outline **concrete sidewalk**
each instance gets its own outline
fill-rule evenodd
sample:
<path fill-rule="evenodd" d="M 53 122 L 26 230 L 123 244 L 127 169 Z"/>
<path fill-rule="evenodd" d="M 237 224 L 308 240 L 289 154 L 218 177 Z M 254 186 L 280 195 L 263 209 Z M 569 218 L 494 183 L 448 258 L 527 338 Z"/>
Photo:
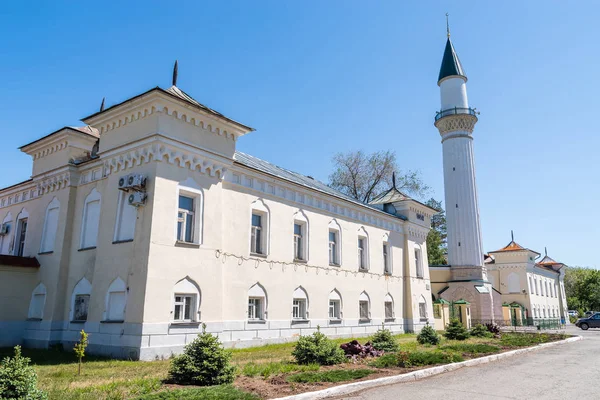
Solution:
<path fill-rule="evenodd" d="M 584 340 L 544 349 L 479 366 L 465 368 L 418 381 L 380 387 L 349 395 L 334 398 L 350 400 L 427 399 L 461 400 L 466 399 L 530 399 L 559 400 L 579 398 L 600 398 L 595 385 L 600 376 L 600 358 L 597 353 L 600 348 L 600 330 L 583 331 L 569 326 L 567 333 L 581 335 Z"/>

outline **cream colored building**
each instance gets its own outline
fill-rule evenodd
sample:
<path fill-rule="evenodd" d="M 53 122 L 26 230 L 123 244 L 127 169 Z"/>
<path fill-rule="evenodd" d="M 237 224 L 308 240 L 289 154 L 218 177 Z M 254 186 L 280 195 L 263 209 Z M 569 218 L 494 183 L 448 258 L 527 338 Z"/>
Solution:
<path fill-rule="evenodd" d="M 82 329 L 89 333 L 90 352 L 113 356 L 148 360 L 180 352 L 201 330 L 202 322 L 228 346 L 246 346 L 291 340 L 318 328 L 332 337 L 366 335 L 384 325 L 395 332 L 416 331 L 432 318 L 432 299 L 425 240 L 434 210 L 403 195 L 367 206 L 344 196 L 318 181 L 236 151 L 237 140 L 252 140 L 251 128 L 202 105 L 174 85 L 166 90 L 157 87 L 83 119 L 84 127 L 66 127 L 20 148 L 32 157 L 32 179 L 0 190 L 0 347 L 18 344 L 42 348 L 59 342 L 70 348 Z"/>

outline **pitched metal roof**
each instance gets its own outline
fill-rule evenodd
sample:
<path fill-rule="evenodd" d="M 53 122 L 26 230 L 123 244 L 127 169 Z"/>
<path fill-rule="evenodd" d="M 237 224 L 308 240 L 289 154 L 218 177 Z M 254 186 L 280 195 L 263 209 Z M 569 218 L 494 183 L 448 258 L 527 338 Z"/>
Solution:
<path fill-rule="evenodd" d="M 524 247 L 517 243 L 513 240 L 509 243 L 509 244 L 502 248 L 498 250 L 490 252 L 489 253 L 507 252 L 516 251 L 529 251 L 539 255 L 540 253 Z"/>
<path fill-rule="evenodd" d="M 75 127 L 65 126 L 41 138 L 35 140 L 31 142 L 19 147 L 20 150 L 24 149 L 24 148 L 34 144 L 48 138 L 65 130 L 70 130 L 75 132 L 79 134 L 82 134 L 96 138 L 100 137 L 97 129 L 89 126 L 79 127 Z"/>
<path fill-rule="evenodd" d="M 404 220 L 408 220 L 405 216 L 399 215 L 395 215 L 385 212 L 378 208 L 365 204 L 330 187 L 324 183 L 317 180 L 311 177 L 300 174 L 275 165 L 253 156 L 237 151 L 236 150 L 234 157 L 235 162 L 266 174 L 271 175 L 295 184 L 318 191 L 320 192 L 354 204 L 360 206 L 394 217 Z"/>
<path fill-rule="evenodd" d="M 447 77 L 452 76 L 462 76 L 466 78 L 463 68 L 453 46 L 453 45 L 449 37 L 448 37 L 443 57 L 438 79 L 438 82 Z"/>
<path fill-rule="evenodd" d="M 398 190 L 394 187 L 393 187 L 387 191 L 375 197 L 369 204 L 384 204 L 407 200 L 412 200 L 411 198 Z"/>

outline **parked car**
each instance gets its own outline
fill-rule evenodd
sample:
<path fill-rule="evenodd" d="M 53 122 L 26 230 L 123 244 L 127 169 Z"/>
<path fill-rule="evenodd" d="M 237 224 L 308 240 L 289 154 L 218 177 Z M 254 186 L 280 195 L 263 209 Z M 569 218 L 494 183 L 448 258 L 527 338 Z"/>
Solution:
<path fill-rule="evenodd" d="M 597 311 L 587 311 L 584 313 L 584 317 L 589 317 L 597 313 L 595 312 Z"/>
<path fill-rule="evenodd" d="M 600 328 L 600 313 L 596 313 L 588 317 L 581 318 L 576 321 L 575 325 L 583 330 L 587 330 L 590 328 Z"/>
<path fill-rule="evenodd" d="M 575 310 L 569 310 L 568 313 L 569 316 L 572 317 L 578 317 L 579 315 L 577 311 Z"/>

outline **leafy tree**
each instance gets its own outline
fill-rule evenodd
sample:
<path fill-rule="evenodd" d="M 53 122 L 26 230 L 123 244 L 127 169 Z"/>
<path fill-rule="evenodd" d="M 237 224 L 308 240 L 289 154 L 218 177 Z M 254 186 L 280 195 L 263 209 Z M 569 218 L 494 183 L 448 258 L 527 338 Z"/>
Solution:
<path fill-rule="evenodd" d="M 88 343 L 88 334 L 82 329 L 80 333 L 80 341 L 74 345 L 74 353 L 75 351 L 77 358 L 78 356 L 78 373 L 80 376 L 81 372 L 82 359 L 85 355 L 85 351 L 87 347 Z"/>
<path fill-rule="evenodd" d="M 16 345 L 14 357 L 5 357 L 0 364 L 0 399 L 47 400 L 47 394 L 37 388 L 37 375 L 33 367 L 29 365 L 30 359 L 21 355 L 21 347 Z"/>
<path fill-rule="evenodd" d="M 431 223 L 431 229 L 427 237 L 427 250 L 429 265 L 443 265 L 447 264 L 446 254 L 447 252 L 447 238 L 446 219 L 445 212 L 441 205 L 441 202 L 431 198 L 425 203 L 430 207 L 440 211 L 438 213 L 432 216 Z"/>
<path fill-rule="evenodd" d="M 577 267 L 567 267 L 564 280 L 568 306 L 571 309 L 582 309 L 587 310 L 600 311 L 600 271 L 593 269 Z"/>
<path fill-rule="evenodd" d="M 346 153 L 338 153 L 333 157 L 334 171 L 329 177 L 329 186 L 363 203 L 368 203 L 377 195 L 392 187 L 392 176 L 395 172 L 396 180 L 396 188 L 416 197 L 422 197 L 428 192 L 429 187 L 423 183 L 418 172 L 409 170 L 404 172 L 399 169 L 395 152 L 391 151 L 380 151 L 368 154 L 360 150 Z"/>

